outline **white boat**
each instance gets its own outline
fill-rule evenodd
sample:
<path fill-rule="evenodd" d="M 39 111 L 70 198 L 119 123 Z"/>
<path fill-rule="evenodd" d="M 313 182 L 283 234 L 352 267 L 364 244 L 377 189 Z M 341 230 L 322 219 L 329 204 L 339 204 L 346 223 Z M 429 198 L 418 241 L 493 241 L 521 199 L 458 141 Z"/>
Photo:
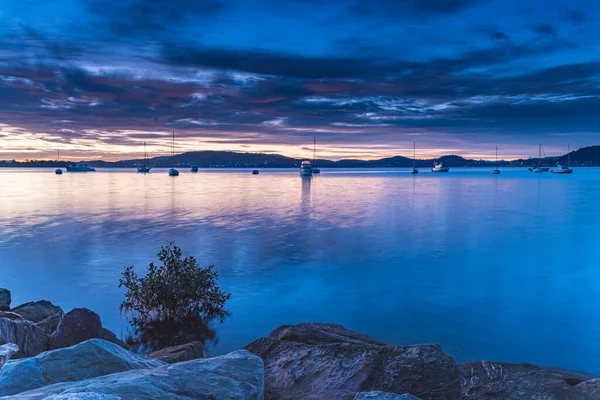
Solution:
<path fill-rule="evenodd" d="M 416 167 L 416 142 L 413 142 L 413 167 L 411 171 L 411 174 L 418 174 L 419 172 L 417 168 Z"/>
<path fill-rule="evenodd" d="M 313 156 L 312 167 L 312 173 L 315 174 L 320 174 L 320 169 L 316 167 L 316 137 L 315 135 L 314 140 Z"/>
<path fill-rule="evenodd" d="M 67 172 L 91 172 L 95 171 L 95 168 L 91 167 L 87 164 L 72 164 L 66 167 Z"/>
<path fill-rule="evenodd" d="M 300 167 L 300 172 L 299 172 L 301 176 L 312 176 L 313 174 L 313 170 L 311 161 L 307 160 L 303 160 Z"/>
<path fill-rule="evenodd" d="M 559 163 L 555 168 L 553 168 L 551 172 L 554 174 L 570 174 L 574 171 L 569 167 L 570 161 L 570 144 L 568 147 L 567 160 L 567 164 L 563 166 Z"/>
<path fill-rule="evenodd" d="M 445 167 L 442 163 L 438 163 L 436 162 L 431 170 L 433 172 L 449 172 L 449 167 Z"/>
<path fill-rule="evenodd" d="M 179 172 L 175 167 L 175 162 L 174 143 L 174 131 L 173 129 L 172 144 L 172 168 L 170 168 L 169 172 L 169 176 L 179 176 Z"/>
<path fill-rule="evenodd" d="M 549 167 L 545 167 L 534 165 L 532 167 L 528 168 L 529 171 L 533 173 L 543 173 L 548 172 L 550 168 Z M 538 160 L 541 164 L 543 148 L 542 150 L 542 145 L 540 142 L 539 146 L 538 155 Z M 544 153 L 544 158 L 545 156 L 545 151 Z"/>
<path fill-rule="evenodd" d="M 559 164 L 554 168 L 553 168 L 551 172 L 554 174 L 570 174 L 574 171 L 572 169 L 567 166 L 564 166 L 560 164 Z"/>
<path fill-rule="evenodd" d="M 491 171 L 490 169 L 490 173 L 496 175 L 500 174 L 500 171 L 497 166 L 498 164 L 498 147 L 496 144 L 496 165 Z"/>
<path fill-rule="evenodd" d="M 61 175 L 63 172 L 61 168 L 57 168 L 55 171 L 56 176 L 57 175 Z M 60 162 L 60 153 L 58 149 L 57 153 L 58 151 L 58 157 L 57 162 Z"/>
<path fill-rule="evenodd" d="M 191 165 L 191 167 L 190 171 L 196 173 L 194 172 L 198 172 L 199 168 L 196 164 L 192 164 L 194 165 Z"/>
<path fill-rule="evenodd" d="M 150 172 L 151 168 L 151 167 L 148 166 L 148 157 L 146 149 L 146 142 L 144 142 L 144 165 L 141 166 L 137 168 L 138 173 L 146 173 Z"/>

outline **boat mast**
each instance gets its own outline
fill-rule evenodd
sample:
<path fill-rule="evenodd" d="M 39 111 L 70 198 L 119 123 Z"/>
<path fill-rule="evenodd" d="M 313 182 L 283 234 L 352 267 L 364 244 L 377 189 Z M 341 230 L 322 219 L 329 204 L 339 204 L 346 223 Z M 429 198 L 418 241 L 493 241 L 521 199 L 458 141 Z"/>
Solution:
<path fill-rule="evenodd" d="M 417 142 L 413 141 L 413 170 L 416 166 L 416 143 Z"/>
<path fill-rule="evenodd" d="M 568 155 L 567 162 L 567 167 L 569 166 L 570 162 L 570 142 L 568 142 L 568 150 L 567 157 Z"/>
<path fill-rule="evenodd" d="M 496 144 L 496 168 L 498 165 L 498 147 Z"/>
<path fill-rule="evenodd" d="M 172 138 L 172 165 L 174 169 L 175 167 L 175 163 L 174 146 L 174 131 L 173 129 Z"/>
<path fill-rule="evenodd" d="M 312 165 L 314 169 L 316 157 L 316 136 L 314 136 L 314 140 L 313 155 L 313 161 Z"/>

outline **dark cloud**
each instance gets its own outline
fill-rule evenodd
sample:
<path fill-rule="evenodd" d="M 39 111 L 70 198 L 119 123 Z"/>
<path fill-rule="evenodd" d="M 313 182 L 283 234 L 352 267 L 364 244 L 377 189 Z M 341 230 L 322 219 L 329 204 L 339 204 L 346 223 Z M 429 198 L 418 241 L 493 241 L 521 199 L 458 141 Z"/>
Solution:
<path fill-rule="evenodd" d="M 338 58 L 334 57 L 320 58 L 270 52 L 258 50 L 238 50 L 218 48 L 198 47 L 183 47 L 170 44 L 162 46 L 160 61 L 171 65 L 188 66 L 192 67 L 239 71 L 267 75 L 277 75 L 304 78 L 354 78 L 376 73 L 386 69 L 388 65 L 377 60 L 360 58 Z M 411 64 L 406 63 L 405 68 Z"/>
<path fill-rule="evenodd" d="M 490 39 L 495 40 L 503 41 L 504 40 L 508 40 L 509 38 L 510 37 L 506 34 L 498 31 L 499 32 L 496 32 L 490 33 Z"/>
<path fill-rule="evenodd" d="M 102 0 L 85 0 L 89 12 L 97 16 L 97 26 L 102 27 L 117 35 L 152 36 L 160 36 L 168 31 L 180 29 L 182 24 L 197 22 L 199 18 L 213 16 L 223 10 L 225 4 L 219 0 L 124 0 L 109 2 Z"/>
<path fill-rule="evenodd" d="M 360 15 L 378 14 L 383 16 L 394 17 L 398 17 L 405 16 L 409 13 L 425 16 L 430 16 L 450 14 L 456 13 L 480 3 L 486 2 L 488 0 L 380 0 L 362 1 L 358 0 L 354 7 L 354 11 Z"/>
<path fill-rule="evenodd" d="M 545 36 L 547 37 L 556 35 L 556 30 L 553 25 L 547 24 L 542 24 L 535 26 L 533 29 L 535 33 L 541 36 Z"/>
<path fill-rule="evenodd" d="M 588 18 L 586 14 L 582 11 L 580 10 L 568 10 L 565 15 L 566 17 L 572 24 L 577 25 L 581 25 L 586 22 Z"/>

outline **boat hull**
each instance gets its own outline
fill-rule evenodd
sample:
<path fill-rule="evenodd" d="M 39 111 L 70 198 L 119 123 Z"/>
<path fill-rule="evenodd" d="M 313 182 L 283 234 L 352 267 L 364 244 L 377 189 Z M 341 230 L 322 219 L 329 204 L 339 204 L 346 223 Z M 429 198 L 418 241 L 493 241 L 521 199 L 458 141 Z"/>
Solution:
<path fill-rule="evenodd" d="M 55 170 L 55 174 L 60 175 L 63 173 L 62 169 L 58 168 L 60 169 L 57 169 Z"/>
<path fill-rule="evenodd" d="M 444 167 L 442 168 L 432 168 L 431 171 L 434 172 L 449 172 L 449 168 L 448 167 Z"/>
<path fill-rule="evenodd" d="M 500 170 L 496 169 L 492 170 L 491 169 L 490 174 L 496 175 L 499 175 L 500 174 Z"/>
<path fill-rule="evenodd" d="M 172 167 L 169 171 L 169 176 L 179 176 L 179 171 L 173 168 Z"/>
<path fill-rule="evenodd" d="M 152 168 L 146 167 L 140 167 L 137 169 L 138 173 L 149 173 L 151 169 Z"/>
<path fill-rule="evenodd" d="M 573 172 L 574 171 L 570 169 L 568 170 L 552 170 L 551 172 L 554 174 L 572 174 Z"/>
<path fill-rule="evenodd" d="M 313 174 L 314 173 L 310 170 L 300 170 L 300 176 L 312 176 Z"/>
<path fill-rule="evenodd" d="M 90 167 L 66 167 L 67 172 L 92 172 L 96 171 L 94 168 Z"/>

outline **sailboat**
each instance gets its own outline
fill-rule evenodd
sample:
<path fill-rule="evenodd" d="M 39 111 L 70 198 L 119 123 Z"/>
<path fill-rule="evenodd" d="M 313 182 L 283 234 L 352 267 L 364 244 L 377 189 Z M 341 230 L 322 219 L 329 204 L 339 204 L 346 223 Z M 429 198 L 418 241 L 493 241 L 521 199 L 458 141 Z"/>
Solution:
<path fill-rule="evenodd" d="M 413 167 L 411 171 L 411 174 L 418 174 L 419 172 L 417 168 L 416 167 L 416 142 L 413 142 Z"/>
<path fill-rule="evenodd" d="M 555 174 L 570 174 L 574 171 L 569 167 L 570 161 L 570 144 L 568 144 L 567 162 L 568 163 L 564 166 L 559 163 L 557 164 L 556 168 L 553 168 L 551 172 Z"/>
<path fill-rule="evenodd" d="M 175 167 L 175 162 L 174 143 L 174 131 L 173 129 L 172 144 L 172 168 L 170 168 L 169 172 L 169 176 L 179 176 L 179 172 Z"/>
<path fill-rule="evenodd" d="M 316 168 L 316 135 L 314 138 L 313 158 L 312 167 L 313 165 L 312 172 L 314 174 L 318 174 L 320 173 L 320 169 L 318 168 Z"/>
<path fill-rule="evenodd" d="M 144 164 L 137 169 L 138 173 L 146 173 L 150 172 L 151 168 L 151 167 L 148 166 L 148 157 L 146 149 L 146 143 L 144 140 Z"/>
<path fill-rule="evenodd" d="M 537 173 L 542 173 L 550 171 L 548 167 L 543 167 L 534 165 L 528 169 L 530 172 Z M 539 146 L 538 155 L 538 159 L 541 164 L 541 162 L 543 149 L 542 150 L 542 145 L 540 142 Z"/>
<path fill-rule="evenodd" d="M 55 171 L 55 174 L 60 175 L 64 172 L 62 170 L 61 168 L 57 168 Z M 58 156 L 58 160 L 56 161 L 60 162 L 60 152 L 61 151 L 57 150 Z"/>
<path fill-rule="evenodd" d="M 495 166 L 490 172 L 491 174 L 495 174 L 496 175 L 500 174 L 500 171 L 497 166 L 498 166 L 498 147 L 496 144 L 496 161 Z"/>

